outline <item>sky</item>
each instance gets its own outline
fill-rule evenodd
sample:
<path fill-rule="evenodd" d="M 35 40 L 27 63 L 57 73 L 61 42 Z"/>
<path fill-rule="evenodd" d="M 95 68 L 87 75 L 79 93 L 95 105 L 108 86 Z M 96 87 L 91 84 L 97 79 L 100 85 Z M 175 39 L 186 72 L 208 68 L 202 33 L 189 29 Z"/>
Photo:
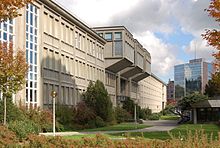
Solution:
<path fill-rule="evenodd" d="M 162 80 L 167 83 L 169 79 L 174 80 L 174 65 L 185 63 L 194 58 L 204 58 L 211 63 L 213 59 L 211 55 L 215 51 L 207 45 L 206 41 L 202 39 L 201 34 L 205 32 L 205 29 L 214 28 L 219 28 L 218 24 L 213 19 L 209 17 L 207 12 L 203 10 L 208 8 L 210 0 L 55 0 L 83 22 L 90 27 L 119 25 L 125 26 L 142 45 L 151 53 L 152 65 L 152 72 Z"/>

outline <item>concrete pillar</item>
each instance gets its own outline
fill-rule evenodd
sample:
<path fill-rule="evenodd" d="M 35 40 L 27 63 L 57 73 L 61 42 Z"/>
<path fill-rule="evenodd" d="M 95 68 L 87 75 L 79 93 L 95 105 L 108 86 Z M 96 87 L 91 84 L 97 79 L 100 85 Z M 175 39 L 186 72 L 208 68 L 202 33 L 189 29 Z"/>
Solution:
<path fill-rule="evenodd" d="M 195 107 L 193 110 L 193 123 L 196 124 L 197 124 L 197 111 Z"/>
<path fill-rule="evenodd" d="M 121 94 L 121 82 L 120 73 L 118 73 L 118 75 L 116 79 L 116 99 L 118 95 L 119 97 Z"/>
<path fill-rule="evenodd" d="M 132 85 L 131 77 L 128 82 L 128 96 L 131 98 Z"/>

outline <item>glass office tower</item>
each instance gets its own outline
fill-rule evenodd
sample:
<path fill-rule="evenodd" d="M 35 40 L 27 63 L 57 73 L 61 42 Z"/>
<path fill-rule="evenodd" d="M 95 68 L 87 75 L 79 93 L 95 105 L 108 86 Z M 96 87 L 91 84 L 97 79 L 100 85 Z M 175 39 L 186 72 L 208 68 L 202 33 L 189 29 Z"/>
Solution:
<path fill-rule="evenodd" d="M 204 93 L 205 87 L 205 86 L 208 82 L 209 79 L 211 79 L 212 68 L 212 64 L 204 61 L 205 60 L 201 58 L 199 59 L 190 60 L 189 63 L 177 65 L 174 68 L 174 77 L 175 93 L 175 97 L 176 99 L 180 99 L 188 94 L 190 94 L 194 92 Z"/>

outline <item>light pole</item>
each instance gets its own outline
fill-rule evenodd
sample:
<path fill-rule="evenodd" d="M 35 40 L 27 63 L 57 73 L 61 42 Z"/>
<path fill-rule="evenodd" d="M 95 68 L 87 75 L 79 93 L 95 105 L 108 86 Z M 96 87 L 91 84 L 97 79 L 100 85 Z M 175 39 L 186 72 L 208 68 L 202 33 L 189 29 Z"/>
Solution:
<path fill-rule="evenodd" d="M 55 136 L 55 99 L 57 95 L 57 92 L 53 90 L 51 93 L 51 96 L 53 100 L 53 136 Z"/>

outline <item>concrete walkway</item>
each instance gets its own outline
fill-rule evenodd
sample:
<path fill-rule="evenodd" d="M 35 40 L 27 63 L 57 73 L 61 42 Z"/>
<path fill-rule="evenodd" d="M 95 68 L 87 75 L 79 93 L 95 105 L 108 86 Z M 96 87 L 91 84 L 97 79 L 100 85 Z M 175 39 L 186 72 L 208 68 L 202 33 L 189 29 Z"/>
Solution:
<path fill-rule="evenodd" d="M 158 120 L 156 121 L 144 121 L 144 124 L 153 126 L 151 127 L 150 127 L 142 129 L 132 130 L 116 131 L 103 131 L 87 132 L 56 132 L 56 135 L 59 136 L 66 136 L 77 135 L 94 134 L 110 134 L 114 133 L 131 132 L 146 132 L 163 131 L 169 131 L 177 127 L 178 125 L 177 126 L 177 121 L 169 120 Z M 54 134 L 52 133 L 40 133 L 40 135 L 51 136 Z"/>

